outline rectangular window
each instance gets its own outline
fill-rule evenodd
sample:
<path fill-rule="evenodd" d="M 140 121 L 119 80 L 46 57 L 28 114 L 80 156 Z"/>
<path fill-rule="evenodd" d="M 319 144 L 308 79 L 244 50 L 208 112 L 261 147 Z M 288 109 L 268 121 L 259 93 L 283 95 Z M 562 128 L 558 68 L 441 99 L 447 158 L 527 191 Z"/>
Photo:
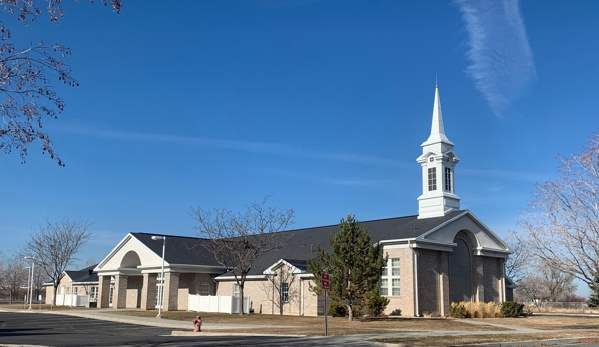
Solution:
<path fill-rule="evenodd" d="M 428 171 L 428 190 L 431 191 L 435 191 L 437 187 L 436 184 L 436 168 L 429 168 Z"/>
<path fill-rule="evenodd" d="M 445 168 L 445 190 L 449 192 L 453 191 L 452 190 L 452 184 L 451 180 L 452 180 L 451 168 Z"/>
<path fill-rule="evenodd" d="M 200 295 L 205 296 L 211 295 L 210 294 L 210 284 L 201 284 L 200 287 Z"/>
<path fill-rule="evenodd" d="M 74 290 L 73 292 L 76 296 L 78 293 L 78 287 L 74 287 Z"/>
<path fill-rule="evenodd" d="M 289 284 L 287 283 L 281 283 L 281 302 L 288 302 L 289 298 Z"/>
<path fill-rule="evenodd" d="M 66 287 L 66 293 L 67 295 L 70 294 L 70 287 Z"/>
<path fill-rule="evenodd" d="M 400 296 L 400 258 L 391 258 L 387 260 L 387 264 L 384 269 L 381 281 L 381 287 L 378 293 L 382 296 Z"/>
<path fill-rule="evenodd" d="M 381 283 L 381 287 L 379 291 L 379 295 L 384 296 L 388 296 L 388 279 L 384 278 L 382 278 Z"/>
<path fill-rule="evenodd" d="M 98 296 L 98 287 L 96 286 L 92 286 L 91 289 L 90 295 L 91 299 L 97 300 Z"/>
<path fill-rule="evenodd" d="M 233 296 L 239 298 L 240 296 L 240 288 L 238 284 L 234 284 L 234 287 Z"/>
<path fill-rule="evenodd" d="M 113 298 L 114 286 L 111 284 L 109 291 L 109 305 L 112 305 L 113 303 Z"/>

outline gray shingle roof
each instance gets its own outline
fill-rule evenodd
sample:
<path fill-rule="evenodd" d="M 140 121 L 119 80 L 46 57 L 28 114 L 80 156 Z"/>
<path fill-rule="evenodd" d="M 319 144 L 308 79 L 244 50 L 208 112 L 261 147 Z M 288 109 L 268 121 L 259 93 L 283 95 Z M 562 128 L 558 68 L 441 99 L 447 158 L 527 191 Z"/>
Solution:
<path fill-rule="evenodd" d="M 285 259 L 289 262 L 305 261 L 316 256 L 317 245 L 320 245 L 326 252 L 331 252 L 331 248 L 329 244 L 329 236 L 331 232 L 337 232 L 338 225 L 325 226 L 287 231 L 290 235 L 285 247 L 281 249 L 271 251 L 265 254 L 257 260 L 248 275 L 261 275 L 263 271 L 281 259 Z M 459 215 L 465 211 L 453 211 L 442 217 L 419 219 L 417 215 L 376 220 L 368 221 L 360 221 L 360 225 L 368 229 L 372 242 L 376 242 L 384 240 L 415 238 Z M 219 276 L 221 278 L 230 277 L 233 275 L 229 273 Z M 297 268 L 306 269 L 305 263 Z"/>
<path fill-rule="evenodd" d="M 96 264 L 91 266 L 90 266 L 80 270 L 72 271 L 67 270 L 64 272 L 68 275 L 72 282 L 98 282 L 98 278 L 97 273 L 93 272 L 93 269 L 98 265 Z"/>
<path fill-rule="evenodd" d="M 210 266 L 221 266 L 216 261 L 213 254 L 204 246 L 209 240 L 199 238 L 168 235 L 163 235 L 166 236 L 165 251 L 165 261 L 172 265 L 173 264 L 205 265 Z M 147 247 L 161 257 L 162 255 L 162 240 L 152 240 L 151 237 L 155 235 L 146 233 L 132 232 L 131 234 L 135 237 Z"/>

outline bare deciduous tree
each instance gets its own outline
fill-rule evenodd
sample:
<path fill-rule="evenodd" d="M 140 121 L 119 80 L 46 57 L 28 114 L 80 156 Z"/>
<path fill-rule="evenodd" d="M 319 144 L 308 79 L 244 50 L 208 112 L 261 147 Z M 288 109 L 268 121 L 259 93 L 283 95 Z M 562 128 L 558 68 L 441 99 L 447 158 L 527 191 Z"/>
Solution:
<path fill-rule="evenodd" d="M 244 285 L 248 274 L 257 259 L 269 251 L 283 247 L 289 235 L 282 233 L 293 223 L 294 209 L 282 209 L 265 206 L 270 196 L 266 196 L 261 202 L 250 204 L 243 213 L 235 213 L 225 208 L 213 208 L 191 207 L 189 213 L 199 224 L 195 228 L 198 232 L 200 237 L 205 237 L 211 241 L 206 244 L 214 254 L 216 261 L 223 266 L 231 270 L 240 289 L 240 315 L 244 315 Z"/>
<path fill-rule="evenodd" d="M 79 218 L 72 220 L 66 217 L 57 222 L 52 222 L 46 218 L 46 226 L 40 226 L 39 231 L 31 234 L 31 238 L 21 250 L 21 255 L 25 255 L 34 256 L 36 267 L 46 275 L 48 280 L 52 281 L 54 290 L 54 298 L 52 303 L 54 306 L 58 286 L 67 267 L 79 259 L 74 256 L 92 239 L 92 234 L 88 228 L 93 224 Z"/>
<path fill-rule="evenodd" d="M 285 306 L 297 301 L 300 293 L 298 285 L 295 285 L 297 278 L 290 270 L 289 264 L 283 264 L 266 275 L 267 277 L 267 282 L 262 284 L 262 289 L 269 301 L 271 301 L 275 307 L 279 310 L 279 314 L 283 315 Z"/>
<path fill-rule="evenodd" d="M 521 224 L 526 232 L 520 239 L 535 256 L 542 260 L 550 267 L 560 271 L 570 273 L 590 286 L 599 269 L 599 131 L 590 139 L 582 152 L 568 156 L 558 156 L 559 163 L 558 172 L 562 175 L 557 179 L 548 181 L 543 184 L 537 184 L 533 192 L 533 197 L 529 205 L 529 209 L 522 219 Z"/>
<path fill-rule="evenodd" d="M 9 303 L 13 303 L 15 299 L 25 292 L 23 288 L 27 285 L 30 274 L 27 267 L 27 263 L 22 256 L 16 255 L 10 258 L 4 257 L 3 262 L 2 270 L 0 274 L 0 287 L 9 295 Z"/>
<path fill-rule="evenodd" d="M 19 151 L 23 162 L 26 154 L 28 145 L 35 140 L 39 141 L 43 153 L 47 153 L 63 167 L 65 163 L 54 153 L 49 135 L 42 131 L 42 120 L 47 118 L 55 118 L 64 110 L 65 102 L 57 94 L 50 83 L 49 75 L 56 75 L 60 81 L 70 86 L 77 86 L 78 82 L 72 77 L 70 67 L 64 62 L 64 58 L 71 53 L 70 49 L 60 44 L 50 44 L 42 40 L 35 40 L 38 44 L 32 44 L 28 47 L 18 48 L 9 42 L 11 38 L 10 30 L 6 27 L 4 22 L 0 20 L 0 149 L 8 154 L 14 149 Z M 51 21 L 56 22 L 63 16 L 63 11 L 61 1 L 15 0 L 2 0 L 0 11 L 14 15 L 18 20 L 28 24 L 35 21 L 42 11 L 35 5 L 39 3 L 49 15 Z M 121 0 L 102 0 L 105 6 L 110 2 L 114 11 L 119 12 L 122 6 Z"/>
<path fill-rule="evenodd" d="M 529 262 L 530 256 L 530 252 L 526 248 L 522 241 L 519 240 L 517 234 L 511 230 L 509 234 L 504 240 L 508 247 L 512 252 L 506 262 L 505 267 L 505 274 L 513 283 L 517 284 L 527 276 L 527 271 L 530 266 Z"/>
<path fill-rule="evenodd" d="M 522 298 L 531 301 L 544 302 L 548 301 L 553 302 L 563 301 L 568 297 L 572 296 L 577 287 L 573 282 L 574 276 L 571 274 L 552 267 L 541 260 L 534 270 L 534 272 L 520 282 L 518 289 Z"/>

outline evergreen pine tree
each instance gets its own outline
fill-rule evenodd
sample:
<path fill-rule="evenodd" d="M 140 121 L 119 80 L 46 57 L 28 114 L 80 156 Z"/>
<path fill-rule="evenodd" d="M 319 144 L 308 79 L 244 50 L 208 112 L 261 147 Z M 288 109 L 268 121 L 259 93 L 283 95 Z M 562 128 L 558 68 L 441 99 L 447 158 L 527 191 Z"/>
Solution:
<path fill-rule="evenodd" d="M 599 307 L 599 272 L 596 272 L 594 276 L 593 282 L 589 286 L 591 290 L 591 293 L 588 300 L 587 301 L 588 306 L 591 308 L 595 308 Z"/>
<path fill-rule="evenodd" d="M 326 253 L 322 247 L 317 247 L 317 259 L 309 259 L 308 264 L 309 269 L 315 275 L 316 291 L 319 295 L 322 291 L 319 279 L 322 273 L 329 273 L 331 288 L 329 294 L 333 301 L 346 306 L 350 322 L 353 318 L 353 314 L 356 309 L 369 309 L 367 303 L 378 305 L 384 304 L 383 309 L 389 301 L 385 298 L 381 298 L 378 294 L 383 267 L 387 264 L 383 256 L 383 248 L 379 245 L 372 245 L 367 228 L 360 226 L 359 221 L 355 220 L 354 215 L 348 214 L 347 218 L 340 221 L 338 232 L 330 234 L 329 240 L 333 253 Z"/>

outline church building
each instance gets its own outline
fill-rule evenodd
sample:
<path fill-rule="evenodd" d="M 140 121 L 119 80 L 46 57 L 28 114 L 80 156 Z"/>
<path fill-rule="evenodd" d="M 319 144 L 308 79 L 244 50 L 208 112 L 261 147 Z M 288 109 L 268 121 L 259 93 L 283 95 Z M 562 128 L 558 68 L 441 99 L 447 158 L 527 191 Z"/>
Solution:
<path fill-rule="evenodd" d="M 511 297 L 509 282 L 505 276 L 505 262 L 510 252 L 505 243 L 470 211 L 460 209 L 460 199 L 455 190 L 456 166 L 460 160 L 453 149 L 454 145 L 445 134 L 438 87 L 435 91 L 430 137 L 422 144 L 422 154 L 416 159 L 422 168 L 422 194 L 418 198 L 418 215 L 359 222 L 370 231 L 371 240 L 382 245 L 388 260 L 383 276 L 380 294 L 390 299 L 386 314 L 400 309 L 403 316 L 419 316 L 430 314 L 449 315 L 449 303 L 463 301 L 486 302 L 502 302 Z M 239 288 L 230 270 L 220 266 L 205 245 L 209 241 L 197 238 L 166 235 L 164 254 L 164 282 L 161 281 L 163 241 L 157 241 L 151 234 L 129 233 L 94 269 L 98 276 L 98 307 L 155 309 L 160 301 L 158 288 L 163 288 L 164 298 L 162 309 L 167 310 L 189 310 L 194 297 L 217 296 L 239 296 Z M 254 313 L 319 316 L 324 313 L 323 300 L 310 290 L 315 280 L 305 265 L 308 259 L 315 258 L 317 245 L 330 252 L 329 233 L 337 231 L 337 224 L 287 231 L 290 237 L 285 248 L 268 252 L 255 262 L 245 284 L 244 293 Z M 278 282 L 268 280 L 275 274 L 280 277 Z"/>

